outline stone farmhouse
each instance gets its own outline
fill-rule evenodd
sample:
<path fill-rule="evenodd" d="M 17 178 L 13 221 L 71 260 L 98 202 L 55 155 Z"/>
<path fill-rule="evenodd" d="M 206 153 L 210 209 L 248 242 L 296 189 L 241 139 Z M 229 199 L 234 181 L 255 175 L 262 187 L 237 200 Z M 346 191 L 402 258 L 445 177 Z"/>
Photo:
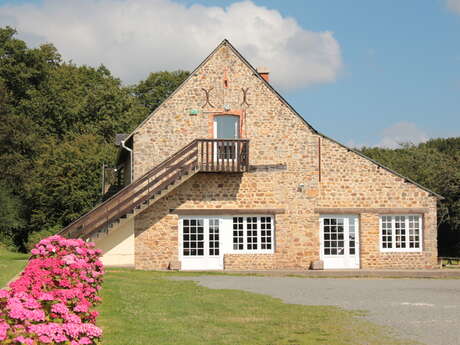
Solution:
<path fill-rule="evenodd" d="M 440 196 L 357 152 L 316 131 L 283 98 L 270 84 L 268 70 L 255 68 L 225 39 L 191 74 L 188 79 L 132 132 L 121 141 L 120 161 L 124 166 L 128 183 L 122 190 L 61 231 L 61 235 L 92 240 L 104 251 L 103 261 L 106 265 L 133 266 L 138 269 L 225 270 L 303 270 L 311 268 L 338 269 L 417 269 L 434 268 L 437 264 L 437 201 Z"/>

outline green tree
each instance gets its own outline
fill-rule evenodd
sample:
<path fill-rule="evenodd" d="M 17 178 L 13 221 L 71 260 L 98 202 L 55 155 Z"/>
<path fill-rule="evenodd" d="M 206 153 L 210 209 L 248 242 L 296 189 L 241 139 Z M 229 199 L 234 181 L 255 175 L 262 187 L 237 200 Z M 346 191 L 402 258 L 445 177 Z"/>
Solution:
<path fill-rule="evenodd" d="M 0 183 L 0 242 L 10 247 L 14 247 L 16 236 L 18 231 L 23 228 L 25 222 L 22 213 L 23 206 L 20 199 L 15 196 L 8 187 Z"/>
<path fill-rule="evenodd" d="M 35 161 L 35 165 L 30 183 L 26 186 L 28 197 L 32 212 L 30 222 L 30 228 L 36 231 L 49 228 L 58 225 L 65 226 L 92 208 L 101 198 L 100 191 L 101 169 L 102 163 L 113 161 L 116 155 L 116 150 L 113 144 L 105 142 L 102 137 L 92 134 L 85 134 L 62 141 L 50 138 L 45 150 Z"/>
<path fill-rule="evenodd" d="M 40 85 L 47 77 L 49 70 L 58 66 L 61 58 L 56 49 L 50 44 L 46 44 L 34 49 L 29 49 L 24 41 L 14 38 L 16 31 L 10 27 L 0 28 L 0 76 L 12 97 L 10 98 L 13 104 L 27 97 L 28 91 Z"/>
<path fill-rule="evenodd" d="M 103 136 L 107 142 L 113 142 L 116 133 L 129 131 L 144 117 L 147 111 L 131 93 L 129 88 L 122 86 L 120 80 L 113 77 L 104 65 L 96 69 L 91 67 L 62 63 L 59 67 L 49 71 L 48 78 L 36 88 L 29 92 L 29 97 L 23 100 L 18 107 L 21 114 L 26 115 L 31 118 L 49 134 L 59 138 L 63 138 L 70 133 L 79 135 L 84 134 L 97 134 Z"/>
<path fill-rule="evenodd" d="M 102 163 L 113 164 L 116 156 L 113 144 L 115 133 L 130 131 L 149 113 L 133 94 L 132 87 L 126 87 L 103 66 L 95 68 L 63 62 L 55 48 L 50 44 L 31 49 L 21 40 L 15 38 L 15 29 L 0 27 L 0 147 L 0 184 L 10 187 L 5 197 L 21 205 L 22 222 L 15 225 L 22 227 L 13 231 L 23 247 L 30 233 L 40 231 L 51 231 L 72 221 L 97 203 L 100 196 L 100 167 Z"/>
<path fill-rule="evenodd" d="M 181 70 L 170 72 L 166 71 L 151 73 L 145 80 L 140 82 L 132 88 L 135 95 L 144 107 L 146 107 L 149 113 L 156 109 L 182 82 L 189 76 L 190 72 Z"/>

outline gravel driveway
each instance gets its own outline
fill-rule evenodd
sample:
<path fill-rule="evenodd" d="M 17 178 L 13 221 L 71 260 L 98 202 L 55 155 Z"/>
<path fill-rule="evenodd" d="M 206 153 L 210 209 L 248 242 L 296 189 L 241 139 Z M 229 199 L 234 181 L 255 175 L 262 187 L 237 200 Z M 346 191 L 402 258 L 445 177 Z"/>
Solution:
<path fill-rule="evenodd" d="M 173 279 L 187 279 L 196 281 L 203 286 L 215 289 L 238 289 L 251 292 L 265 294 L 281 299 L 287 303 L 310 305 L 332 305 L 352 310 L 364 310 L 368 311 L 367 319 L 378 324 L 392 326 L 403 338 L 413 339 L 429 345 L 455 345 L 460 344 L 460 280 L 456 279 L 447 280 L 439 279 L 353 279 L 269 277 L 239 276 L 219 276 L 178 277 Z"/>

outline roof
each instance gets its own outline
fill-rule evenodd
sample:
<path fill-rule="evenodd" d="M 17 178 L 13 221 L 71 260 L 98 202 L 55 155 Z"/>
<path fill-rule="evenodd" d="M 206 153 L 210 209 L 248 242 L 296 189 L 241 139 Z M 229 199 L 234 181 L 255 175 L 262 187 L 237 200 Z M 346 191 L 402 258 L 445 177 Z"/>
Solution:
<path fill-rule="evenodd" d="M 358 151 L 343 144 L 334 139 L 333 139 L 318 131 L 314 128 L 298 113 L 268 81 L 261 77 L 256 68 L 254 68 L 226 38 L 194 69 L 194 70 L 169 97 L 168 97 L 148 116 L 125 138 L 125 142 L 129 140 L 139 128 L 143 126 L 157 111 L 183 87 L 208 60 L 223 46 L 228 46 L 247 66 L 262 83 L 279 98 L 279 100 L 301 119 L 304 124 L 314 133 L 322 137 L 335 143 L 351 152 L 352 152 L 368 160 L 378 166 L 414 185 L 431 194 L 440 199 L 445 199 L 441 195 L 429 189 L 389 168 Z"/>

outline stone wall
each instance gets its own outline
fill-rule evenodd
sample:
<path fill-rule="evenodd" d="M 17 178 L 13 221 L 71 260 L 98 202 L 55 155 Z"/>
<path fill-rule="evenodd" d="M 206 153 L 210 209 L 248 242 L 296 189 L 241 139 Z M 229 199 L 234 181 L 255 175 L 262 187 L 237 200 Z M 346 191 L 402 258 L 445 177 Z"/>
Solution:
<path fill-rule="evenodd" d="M 423 253 L 380 253 L 379 222 L 379 212 L 362 213 L 360 219 L 361 259 L 361 268 L 428 268 L 437 266 L 437 226 L 436 207 L 437 199 L 426 191 L 366 159 L 327 139 L 321 139 L 321 179 L 319 195 L 317 202 L 319 208 L 367 208 L 371 209 L 392 208 L 418 208 L 428 210 L 423 215 Z"/>
<path fill-rule="evenodd" d="M 315 235 L 305 229 L 306 226 L 317 229 L 317 217 L 313 213 L 313 203 L 309 206 L 304 203 L 307 199 L 302 199 L 306 194 L 297 192 L 296 186 L 303 177 L 301 173 L 277 172 L 256 172 L 241 174 L 199 173 L 151 206 L 145 211 L 136 217 L 135 230 L 136 242 L 135 255 L 136 267 L 144 269 L 167 269 L 170 263 L 178 260 L 178 216 L 170 213 L 170 209 L 234 209 L 238 208 L 251 209 L 279 209 L 286 208 L 286 213 L 275 215 L 275 235 L 276 249 L 275 254 L 259 254 L 255 255 L 233 254 L 225 257 L 225 269 L 262 269 L 262 267 L 277 269 L 287 268 L 292 269 L 305 269 L 309 267 L 312 257 L 318 256 L 318 247 L 313 244 L 310 237 Z M 291 200 L 292 206 L 287 208 L 286 199 Z M 255 257 L 260 259 L 254 267 L 256 262 Z M 309 207 L 310 211 L 306 211 L 305 207 Z"/>
<path fill-rule="evenodd" d="M 213 116 L 225 114 L 242 114 L 242 131 L 246 138 L 251 140 L 250 146 L 251 164 L 256 165 L 288 163 L 290 171 L 307 171 L 312 174 L 316 173 L 316 139 L 311 136 L 312 132 L 300 117 L 293 115 L 292 111 L 277 97 L 229 47 L 223 46 L 200 68 L 165 102 L 134 133 L 134 176 L 137 178 L 195 139 L 212 137 Z M 205 93 L 202 89 L 211 90 L 209 100 L 213 107 L 206 103 Z M 247 104 L 243 102 L 243 88 L 247 90 Z M 199 109 L 199 115 L 190 115 L 190 109 Z M 228 81 L 228 87 L 224 87 L 224 76 Z M 228 107 L 230 111 L 224 112 L 224 106 Z"/>
<path fill-rule="evenodd" d="M 361 248 L 360 252 L 361 258 L 361 268 L 368 269 L 387 269 L 391 268 L 396 269 L 406 269 L 433 268 L 437 268 L 437 252 L 436 229 L 436 208 L 432 207 L 428 213 L 424 215 L 422 222 L 423 222 L 424 233 L 423 234 L 422 252 L 403 253 L 399 252 L 381 252 L 379 238 L 379 215 L 366 213 L 361 215 L 360 219 L 361 229 Z"/>
<path fill-rule="evenodd" d="M 275 216 L 276 249 L 274 254 L 259 254 L 255 255 L 237 254 L 225 255 L 225 269 L 307 269 L 312 261 L 319 259 L 320 234 L 318 213 L 314 209 L 343 207 L 352 208 L 425 208 L 429 210 L 424 216 L 424 253 L 398 254 L 380 253 L 378 214 L 371 211 L 361 214 L 361 268 L 423 268 L 436 266 L 436 199 L 427 192 L 332 141 L 317 134 L 298 116 L 226 45 L 222 45 L 162 106 L 134 133 L 134 176 L 138 177 L 196 138 L 212 138 L 212 117 L 223 113 L 223 107 L 231 109 L 225 113 L 241 115 L 243 137 L 250 139 L 250 172 L 239 174 L 199 173 L 151 206 L 135 218 L 135 266 L 142 269 L 167 269 L 170 263 L 178 260 L 178 216 L 170 213 L 170 209 L 265 208 L 284 208 L 287 212 Z M 266 169 L 267 165 L 280 165 L 285 169 Z M 211 90 L 208 104 L 203 89 Z M 247 89 L 247 103 L 243 102 L 243 89 Z M 199 109 L 199 114 L 190 116 L 190 109 Z"/>

